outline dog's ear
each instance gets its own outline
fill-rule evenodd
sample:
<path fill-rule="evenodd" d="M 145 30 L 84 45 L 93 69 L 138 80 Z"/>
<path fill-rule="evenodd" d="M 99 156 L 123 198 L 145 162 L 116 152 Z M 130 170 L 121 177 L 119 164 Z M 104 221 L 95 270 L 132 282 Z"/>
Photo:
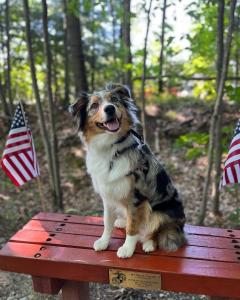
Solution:
<path fill-rule="evenodd" d="M 131 98 L 131 93 L 129 88 L 125 85 L 119 84 L 115 84 L 111 83 L 106 86 L 106 89 L 112 91 L 110 92 L 115 93 L 119 95 L 121 99 L 122 98 Z"/>
<path fill-rule="evenodd" d="M 70 112 L 73 117 L 74 121 L 76 122 L 77 128 L 77 129 L 81 131 L 84 129 L 85 121 L 86 123 L 87 111 L 87 105 L 89 100 L 88 99 L 88 94 L 86 93 L 81 93 L 77 99 L 75 103 L 74 103 L 68 107 L 68 111 Z"/>

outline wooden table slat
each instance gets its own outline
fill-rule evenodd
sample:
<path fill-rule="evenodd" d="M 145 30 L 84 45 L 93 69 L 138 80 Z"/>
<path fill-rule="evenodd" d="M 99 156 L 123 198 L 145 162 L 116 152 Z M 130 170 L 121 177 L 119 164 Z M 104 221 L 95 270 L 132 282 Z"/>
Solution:
<path fill-rule="evenodd" d="M 33 217 L 33 220 L 46 221 L 51 221 L 67 223 L 86 224 L 99 225 L 103 225 L 103 222 L 101 217 L 89 216 L 81 216 L 64 214 L 54 213 L 45 213 L 41 212 Z M 210 227 L 196 226 L 195 226 L 187 224 L 185 226 L 185 231 L 190 234 L 194 234 L 212 236 L 221 237 L 236 238 L 240 238 L 240 230 L 230 229 L 226 229 Z"/>
<path fill-rule="evenodd" d="M 240 251 L 240 239 L 232 239 L 219 237 L 209 236 L 205 236 L 190 234 L 186 234 L 187 242 L 188 240 L 188 245 L 195 246 L 210 248 L 226 249 L 230 249 L 238 251 Z M 11 239 L 12 240 L 22 239 L 33 236 L 33 240 L 38 233 L 38 231 L 24 228 L 23 230 L 19 230 Z M 54 234 L 60 236 L 67 234 L 63 232 L 51 231 L 43 230 L 45 231 L 39 231 L 44 233 L 44 236 L 48 236 L 50 234 Z M 96 239 L 101 236 L 101 234 L 103 230 L 103 228 L 102 227 L 102 231 L 88 232 L 88 236 L 92 236 Z M 68 232 L 69 238 L 73 244 L 78 240 L 73 234 L 69 233 Z M 114 238 L 123 239 L 124 239 L 124 233 L 120 232 L 120 235 L 118 231 L 117 230 L 117 233 Z M 93 235 L 90 234 L 93 233 Z M 80 235 L 83 236 L 85 235 Z"/>
<path fill-rule="evenodd" d="M 94 225 L 79 223 L 64 222 L 56 221 L 42 220 L 38 220 L 32 219 L 22 228 L 32 230 L 60 231 L 64 233 L 78 234 L 93 235 L 100 235 L 102 232 L 102 226 L 97 225 L 93 224 Z M 225 233 L 220 229 L 219 234 L 217 228 L 211 228 L 206 227 L 206 232 L 202 229 L 200 230 L 202 231 L 201 235 L 199 230 L 195 234 L 190 225 L 186 225 L 184 229 L 187 234 L 191 234 L 203 236 L 209 236 L 222 237 L 234 240 L 240 239 L 240 230 L 236 230 L 230 233 Z M 119 229 L 115 229 L 113 233 L 113 237 L 122 237 L 125 235 L 124 231 Z M 212 229 L 212 234 L 207 234 L 210 230 Z M 205 227 L 200 227 L 203 228 Z"/>
<path fill-rule="evenodd" d="M 20 242 L 43 245 L 52 245 L 64 247 L 68 247 L 87 248 L 92 249 L 93 243 L 99 237 L 93 236 L 87 236 L 81 235 L 75 236 L 70 234 L 54 233 L 50 233 L 42 231 L 21 230 L 13 236 L 10 240 L 13 242 Z M 174 252 L 167 252 L 158 250 L 147 255 L 154 255 L 169 256 L 199 259 L 208 260 L 218 261 L 233 262 L 239 262 L 239 268 L 240 266 L 240 253 L 234 249 L 226 249 L 208 248 L 188 245 Z M 124 243 L 123 239 L 118 239 L 112 238 L 108 250 L 115 251 Z M 136 250 L 136 253 L 144 253 L 139 243 Z"/>

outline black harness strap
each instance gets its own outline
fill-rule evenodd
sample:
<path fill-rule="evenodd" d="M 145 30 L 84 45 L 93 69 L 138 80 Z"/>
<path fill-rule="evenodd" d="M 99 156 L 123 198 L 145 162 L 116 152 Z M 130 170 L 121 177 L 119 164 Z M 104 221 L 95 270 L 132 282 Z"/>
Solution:
<path fill-rule="evenodd" d="M 126 135 L 125 135 L 120 138 L 115 142 L 113 143 L 115 144 L 119 144 L 125 141 L 128 137 L 131 131 L 132 130 L 129 130 Z"/>
<path fill-rule="evenodd" d="M 137 148 L 139 145 L 139 144 L 140 143 L 136 142 L 132 144 L 127 147 L 120 150 L 117 150 L 115 153 L 113 158 L 116 158 L 121 155 L 130 150 Z"/>
<path fill-rule="evenodd" d="M 142 142 L 140 143 L 143 143 L 143 139 L 142 136 L 139 135 L 135 130 L 131 129 L 130 128 L 130 132 L 135 136 Z"/>
<path fill-rule="evenodd" d="M 127 133 L 127 134 L 118 139 L 113 145 L 119 144 L 124 142 L 129 136 L 131 134 L 132 134 L 138 138 L 139 142 L 135 142 L 132 144 L 120 150 L 117 150 L 113 156 L 112 160 L 110 161 L 109 170 L 110 171 L 112 170 L 114 162 L 113 160 L 117 158 L 121 155 L 128 151 L 136 148 L 141 144 L 143 144 L 143 142 L 142 138 L 137 132 L 132 129 L 130 129 Z M 136 177 L 134 178 L 138 178 L 138 176 L 134 171 L 134 174 L 132 174 Z"/>

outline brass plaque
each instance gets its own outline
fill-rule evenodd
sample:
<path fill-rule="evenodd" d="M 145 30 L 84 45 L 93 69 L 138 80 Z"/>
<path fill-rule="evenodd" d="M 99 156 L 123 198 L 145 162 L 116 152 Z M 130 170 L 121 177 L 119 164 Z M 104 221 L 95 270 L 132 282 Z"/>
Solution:
<path fill-rule="evenodd" d="M 162 275 L 153 273 L 137 272 L 129 271 L 117 269 L 109 269 L 109 283 L 115 286 L 127 288 L 131 288 L 149 290 L 161 290 L 161 276 Z"/>

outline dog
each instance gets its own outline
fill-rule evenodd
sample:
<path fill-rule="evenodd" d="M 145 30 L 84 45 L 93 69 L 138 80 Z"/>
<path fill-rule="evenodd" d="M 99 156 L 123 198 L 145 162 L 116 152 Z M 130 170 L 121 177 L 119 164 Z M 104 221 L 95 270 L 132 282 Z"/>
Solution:
<path fill-rule="evenodd" d="M 167 251 L 175 251 L 186 243 L 184 232 L 185 215 L 183 206 L 177 190 L 174 186 L 163 166 L 156 158 L 147 144 L 143 142 L 142 137 L 135 131 L 139 123 L 137 116 L 137 108 L 127 87 L 120 84 L 108 84 L 105 89 L 91 94 L 82 93 L 74 104 L 69 107 L 76 124 L 80 137 L 86 147 L 86 160 L 87 172 L 90 174 L 95 191 L 100 194 L 103 201 L 104 213 L 104 230 L 102 236 L 94 243 L 93 248 L 97 251 L 105 250 L 108 246 L 114 226 L 121 228 L 126 228 L 126 238 L 124 244 L 117 250 L 117 256 L 121 258 L 127 258 L 132 256 L 138 241 L 142 242 L 142 247 L 145 252 L 154 251 L 157 247 Z"/>

